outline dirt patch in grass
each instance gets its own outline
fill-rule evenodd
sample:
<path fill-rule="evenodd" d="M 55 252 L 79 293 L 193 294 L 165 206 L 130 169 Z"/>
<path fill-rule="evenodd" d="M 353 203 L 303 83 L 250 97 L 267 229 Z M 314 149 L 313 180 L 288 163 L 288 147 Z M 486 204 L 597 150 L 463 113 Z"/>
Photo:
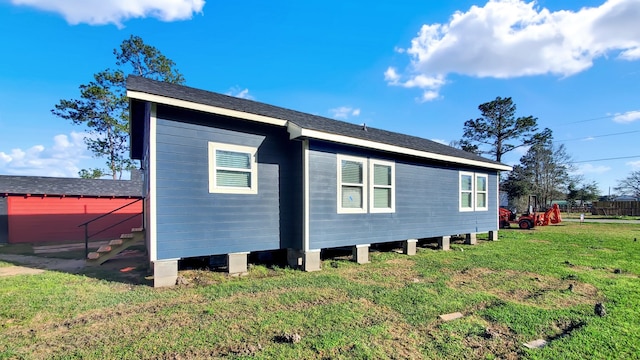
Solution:
<path fill-rule="evenodd" d="M 8 266 L 4 267 L 0 267 L 0 277 L 4 276 L 25 275 L 32 275 L 44 273 L 45 270 L 26 267 L 20 266 Z"/>
<path fill-rule="evenodd" d="M 33 358 L 50 358 L 57 354 L 68 352 L 72 349 L 81 349 L 98 348 L 115 344 L 121 344 L 124 339 L 139 339 L 151 333 L 155 333 L 173 327 L 192 326 L 195 319 L 185 316 L 178 311 L 168 310 L 178 308 L 186 304 L 205 304 L 205 298 L 192 296 L 173 300 L 164 299 L 152 302 L 135 304 L 119 304 L 115 306 L 89 311 L 69 319 L 54 321 L 44 321 L 37 316 L 32 320 L 29 326 L 5 329 L 6 335 L 12 338 L 23 338 L 26 342 L 22 348 Z M 107 353 L 104 357 L 111 357 Z"/>
<path fill-rule="evenodd" d="M 76 273 L 81 271 L 85 264 L 85 260 L 74 260 L 54 258 L 46 258 L 26 255 L 8 254 L 0 254 L 0 260 L 6 261 L 17 264 L 21 264 L 35 268 L 52 270 Z"/>
<path fill-rule="evenodd" d="M 376 264 L 372 263 L 365 266 L 355 266 L 350 268 L 342 269 L 340 275 L 350 281 L 364 285 L 373 285 L 382 286 L 394 289 L 403 287 L 409 283 L 420 282 L 422 278 L 415 269 L 415 261 L 405 258 L 398 258 L 385 261 L 386 262 Z"/>
<path fill-rule="evenodd" d="M 376 322 L 382 320 L 386 331 L 384 335 L 370 338 L 371 344 L 378 348 L 385 349 L 393 349 L 393 357 L 399 359 L 421 359 L 422 355 L 419 350 L 420 346 L 420 339 L 415 333 L 415 329 L 410 326 L 403 318 L 400 314 L 388 307 L 375 304 L 367 299 L 359 299 L 362 308 L 373 314 Z"/>
<path fill-rule="evenodd" d="M 448 285 L 452 288 L 469 293 L 483 291 L 494 295 L 505 301 L 511 301 L 530 305 L 532 304 L 546 308 L 554 309 L 581 304 L 589 304 L 602 300 L 595 287 L 589 284 L 580 282 L 575 279 L 560 279 L 528 272 L 520 272 L 511 270 L 497 271 L 485 268 L 474 268 L 455 273 L 452 277 Z"/>
<path fill-rule="evenodd" d="M 301 311 L 316 306 L 322 306 L 332 304 L 341 303 L 349 301 L 349 297 L 343 290 L 335 288 L 326 289 L 272 289 L 267 292 L 253 293 L 240 293 L 221 299 L 215 301 L 215 308 L 226 309 L 231 309 L 241 303 L 243 307 L 250 307 L 254 308 L 258 311 L 274 312 L 279 311 Z"/>
<path fill-rule="evenodd" d="M 482 333 L 472 336 L 467 336 L 463 338 L 463 344 L 472 350 L 475 358 L 488 358 L 489 355 L 499 359 L 513 360 L 522 358 L 523 352 L 515 333 L 506 326 L 489 322 Z"/>
<path fill-rule="evenodd" d="M 520 340 L 515 332 L 505 325 L 488 321 L 483 318 L 472 315 L 469 315 L 449 323 L 437 321 L 430 324 L 423 331 L 427 334 L 425 344 L 427 353 L 438 351 L 443 347 L 453 346 L 460 348 L 457 358 L 492 359 L 521 359 L 524 354 Z"/>

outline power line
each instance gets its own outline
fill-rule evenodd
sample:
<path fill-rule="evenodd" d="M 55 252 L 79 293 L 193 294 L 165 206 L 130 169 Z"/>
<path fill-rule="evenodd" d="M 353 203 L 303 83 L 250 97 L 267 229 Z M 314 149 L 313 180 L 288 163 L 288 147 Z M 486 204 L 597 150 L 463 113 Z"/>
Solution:
<path fill-rule="evenodd" d="M 560 142 L 566 142 L 583 140 L 583 141 L 597 138 L 613 136 L 629 134 L 634 133 L 639 133 L 640 131 L 640 130 L 634 130 L 636 131 L 631 131 L 615 133 L 607 134 L 600 135 L 590 136 L 586 138 L 572 139 L 556 140 L 552 141 L 555 143 Z"/>
<path fill-rule="evenodd" d="M 610 158 L 596 159 L 588 160 L 576 161 L 568 162 L 573 164 L 577 163 L 596 162 L 601 161 L 616 160 L 625 159 L 636 158 L 640 158 L 640 155 L 636 155 L 632 156 L 618 157 Z"/>
<path fill-rule="evenodd" d="M 631 110 L 633 111 L 629 111 L 622 113 L 610 115 L 598 117 L 575 121 L 569 122 L 560 125 L 567 125 L 581 123 L 588 122 L 605 119 L 613 118 L 618 116 L 622 116 L 638 112 L 638 110 Z"/>

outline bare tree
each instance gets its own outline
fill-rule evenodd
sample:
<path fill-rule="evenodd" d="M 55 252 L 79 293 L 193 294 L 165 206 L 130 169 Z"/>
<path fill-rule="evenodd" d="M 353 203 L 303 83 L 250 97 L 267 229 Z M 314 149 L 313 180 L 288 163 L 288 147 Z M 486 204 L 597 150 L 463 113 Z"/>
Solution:
<path fill-rule="evenodd" d="M 517 200 L 517 198 L 524 197 L 530 195 L 536 195 L 539 201 L 543 206 L 550 205 L 552 200 L 565 197 L 565 190 L 571 181 L 569 173 L 573 168 L 570 157 L 564 145 L 555 146 L 552 144 L 551 137 L 546 140 L 531 146 L 527 153 L 520 159 L 520 164 L 515 166 L 513 170 L 502 183 L 502 189 L 508 192 L 510 199 Z"/>
<path fill-rule="evenodd" d="M 626 195 L 630 195 L 640 199 L 640 170 L 636 171 L 632 171 L 625 179 L 619 180 L 617 186 L 613 189 L 616 191 Z"/>

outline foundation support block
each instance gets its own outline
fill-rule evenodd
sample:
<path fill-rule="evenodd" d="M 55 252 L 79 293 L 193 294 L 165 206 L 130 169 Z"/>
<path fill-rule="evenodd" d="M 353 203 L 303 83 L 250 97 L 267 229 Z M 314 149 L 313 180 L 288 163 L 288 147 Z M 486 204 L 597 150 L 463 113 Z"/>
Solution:
<path fill-rule="evenodd" d="M 317 271 L 321 270 L 321 249 L 304 251 L 296 249 L 292 249 L 288 248 L 287 251 L 287 260 L 289 265 L 293 268 L 301 269 L 308 272 Z"/>
<path fill-rule="evenodd" d="M 467 233 L 465 237 L 465 244 L 468 245 L 475 245 L 477 244 L 477 240 L 476 233 Z"/>
<path fill-rule="evenodd" d="M 352 249 L 352 253 L 353 261 L 354 261 L 359 264 L 364 264 L 369 263 L 369 250 L 370 244 L 362 244 L 360 245 L 355 245 Z"/>
<path fill-rule="evenodd" d="M 416 239 L 409 239 L 403 242 L 403 254 L 411 256 L 416 255 L 417 244 L 418 240 Z"/>
<path fill-rule="evenodd" d="M 442 236 L 437 238 L 438 240 L 438 248 L 444 251 L 449 251 L 450 249 L 450 240 L 451 236 Z"/>
<path fill-rule="evenodd" d="M 230 275 L 237 275 L 244 274 L 248 272 L 248 256 L 249 252 L 240 252 L 236 253 L 231 253 L 227 254 L 227 262 L 228 270 L 227 270 Z"/>
<path fill-rule="evenodd" d="M 178 275 L 178 262 L 177 258 L 172 260 L 158 260 L 152 262 L 153 272 L 153 287 L 168 287 L 175 286 Z"/>
<path fill-rule="evenodd" d="M 498 230 L 488 231 L 488 237 L 489 241 L 498 241 Z"/>

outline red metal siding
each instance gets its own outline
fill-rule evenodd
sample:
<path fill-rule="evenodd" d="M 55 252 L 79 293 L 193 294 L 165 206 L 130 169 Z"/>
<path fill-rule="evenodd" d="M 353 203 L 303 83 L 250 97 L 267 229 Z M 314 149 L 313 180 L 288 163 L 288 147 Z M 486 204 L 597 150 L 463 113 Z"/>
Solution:
<path fill-rule="evenodd" d="M 136 199 L 75 197 L 8 196 L 8 243 L 72 242 L 84 241 L 84 228 L 77 226 L 83 223 L 131 202 Z M 134 214 L 142 212 L 142 202 L 139 201 L 89 225 L 89 235 L 93 234 Z M 132 227 L 140 227 L 142 223 L 142 216 L 137 216 L 91 238 L 93 240 L 118 238 L 120 234 L 130 232 Z"/>

